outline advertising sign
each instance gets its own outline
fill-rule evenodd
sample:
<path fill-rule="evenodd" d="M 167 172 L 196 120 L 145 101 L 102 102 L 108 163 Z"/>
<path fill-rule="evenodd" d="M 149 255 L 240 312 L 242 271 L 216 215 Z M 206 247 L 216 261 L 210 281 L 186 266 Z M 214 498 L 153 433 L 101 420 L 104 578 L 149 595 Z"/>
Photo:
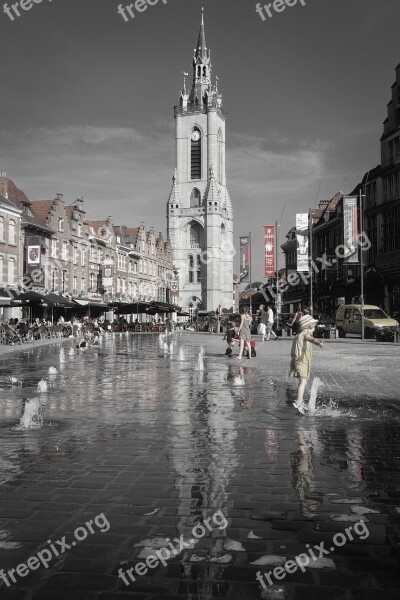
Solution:
<path fill-rule="evenodd" d="M 250 239 L 249 235 L 244 237 L 240 237 L 240 281 L 243 283 L 250 283 Z"/>
<path fill-rule="evenodd" d="M 264 275 L 266 278 L 275 277 L 276 268 L 275 261 L 275 226 L 264 226 Z"/>
<path fill-rule="evenodd" d="M 357 238 L 358 234 L 357 197 L 345 197 L 343 200 L 344 228 L 344 244 L 345 248 L 344 253 L 344 259 L 346 263 L 359 263 Z"/>
<path fill-rule="evenodd" d="M 39 265 L 41 261 L 41 250 L 40 245 L 29 245 L 27 249 L 27 261 L 28 265 Z"/>
<path fill-rule="evenodd" d="M 170 285 L 170 296 L 179 296 L 179 283 L 178 279 L 173 279 L 175 280 L 171 280 Z"/>
<path fill-rule="evenodd" d="M 296 227 L 297 249 L 297 272 L 309 272 L 309 217 L 308 213 L 301 213 L 296 215 Z"/>

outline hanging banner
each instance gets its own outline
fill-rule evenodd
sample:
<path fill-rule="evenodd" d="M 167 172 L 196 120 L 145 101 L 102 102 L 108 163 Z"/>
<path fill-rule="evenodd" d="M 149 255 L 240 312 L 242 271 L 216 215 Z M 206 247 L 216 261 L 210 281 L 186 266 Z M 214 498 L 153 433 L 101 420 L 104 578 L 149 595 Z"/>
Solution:
<path fill-rule="evenodd" d="M 175 280 L 171 280 L 170 285 L 170 296 L 174 296 L 175 297 L 179 296 L 179 283 L 178 279 L 173 279 Z"/>
<path fill-rule="evenodd" d="M 41 250 L 40 245 L 29 245 L 27 249 L 27 261 L 28 265 L 39 265 L 41 261 Z"/>
<path fill-rule="evenodd" d="M 240 281 L 243 283 L 250 283 L 250 235 L 245 237 L 240 237 Z"/>
<path fill-rule="evenodd" d="M 107 279 L 112 278 L 113 278 L 113 265 L 112 263 L 108 264 L 107 263 L 103 265 L 103 278 Z"/>
<path fill-rule="evenodd" d="M 275 277 L 276 273 L 275 256 L 275 226 L 264 226 L 264 276 L 267 278 Z"/>
<path fill-rule="evenodd" d="M 344 261 L 347 263 L 358 263 L 359 261 L 357 239 L 358 241 L 358 222 L 357 201 L 357 197 L 345 197 L 343 200 L 344 228 Z"/>
<path fill-rule="evenodd" d="M 308 272 L 309 270 L 309 217 L 308 213 L 302 213 L 300 214 L 296 214 L 296 227 L 297 249 L 297 272 Z"/>

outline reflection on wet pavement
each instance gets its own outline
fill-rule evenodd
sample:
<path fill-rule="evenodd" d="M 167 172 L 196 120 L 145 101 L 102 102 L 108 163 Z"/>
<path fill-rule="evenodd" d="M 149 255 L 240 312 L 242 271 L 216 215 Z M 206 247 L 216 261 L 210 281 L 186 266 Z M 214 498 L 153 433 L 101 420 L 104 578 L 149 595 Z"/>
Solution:
<path fill-rule="evenodd" d="M 315 414 L 300 416 L 293 409 L 294 392 L 284 378 L 271 378 L 264 369 L 237 363 L 210 352 L 203 355 L 197 338 L 177 334 L 165 341 L 153 336 L 116 335 L 103 337 L 99 350 L 76 351 L 72 342 L 42 347 L 5 359 L 1 364 L 0 426 L 2 450 L 0 461 L 0 569 L 14 569 L 43 547 L 46 541 L 70 533 L 94 515 L 104 512 L 111 524 L 110 532 L 92 537 L 51 563 L 49 569 L 38 569 L 8 588 L 4 583 L 1 588 L 2 597 L 41 600 L 49 598 L 123 598 L 125 594 L 143 599 L 182 598 L 193 600 L 273 598 L 375 598 L 381 589 L 389 599 L 396 593 L 400 535 L 399 429 L 400 411 L 395 402 L 350 403 L 346 397 L 331 399 L 326 388 L 318 394 Z M 306 544 L 332 544 L 332 536 L 363 519 L 368 526 L 369 536 L 363 540 L 356 537 L 332 552 L 327 563 L 317 563 L 310 569 L 286 575 L 284 580 L 262 587 L 256 579 L 256 572 L 264 573 L 305 551 Z M 202 524 L 220 509 L 229 523 L 223 530 L 216 527 L 168 561 L 167 567 L 158 566 L 126 585 L 118 576 L 118 568 L 134 569 L 152 540 L 191 539 L 193 528 Z M 5 379 L 11 375 L 23 383 L 10 387 Z"/>

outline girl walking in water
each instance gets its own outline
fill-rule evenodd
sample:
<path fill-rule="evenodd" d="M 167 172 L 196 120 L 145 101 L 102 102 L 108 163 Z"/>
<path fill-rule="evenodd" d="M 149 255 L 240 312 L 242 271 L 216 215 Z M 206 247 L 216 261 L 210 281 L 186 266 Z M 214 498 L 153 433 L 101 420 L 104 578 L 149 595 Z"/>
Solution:
<path fill-rule="evenodd" d="M 239 354 L 236 358 L 240 360 L 242 357 L 245 342 L 248 350 L 248 358 L 251 359 L 251 331 L 250 329 L 252 320 L 247 306 L 244 306 L 242 310 L 241 321 L 239 328 L 239 332 L 240 346 Z"/>
<path fill-rule="evenodd" d="M 312 344 L 317 345 L 322 348 L 324 343 L 314 338 L 312 334 L 318 321 L 314 319 L 309 315 L 304 315 L 299 322 L 299 331 L 292 344 L 290 369 L 289 376 L 298 378 L 297 401 L 293 405 L 301 414 L 305 414 L 304 400 L 303 400 L 305 388 L 309 379 L 310 375 L 312 352 Z"/>

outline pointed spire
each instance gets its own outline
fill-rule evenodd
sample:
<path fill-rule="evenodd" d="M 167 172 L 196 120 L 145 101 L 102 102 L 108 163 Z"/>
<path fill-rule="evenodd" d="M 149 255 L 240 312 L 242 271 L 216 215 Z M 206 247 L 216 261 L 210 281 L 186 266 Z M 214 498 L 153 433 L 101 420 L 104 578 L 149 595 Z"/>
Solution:
<path fill-rule="evenodd" d="M 168 201 L 169 204 L 176 205 L 181 204 L 182 202 L 180 194 L 179 187 L 177 183 L 177 168 L 175 168 L 173 178 L 172 177 L 173 183 L 170 195 Z"/>
<path fill-rule="evenodd" d="M 202 17 L 200 30 L 196 49 L 196 58 L 200 57 L 201 58 L 203 57 L 207 50 L 206 39 L 205 35 L 204 14 L 204 2 L 202 5 Z"/>
<path fill-rule="evenodd" d="M 207 186 L 204 197 L 204 201 L 206 206 L 208 206 L 208 202 L 212 202 L 213 207 L 215 206 L 214 202 L 218 202 L 219 207 L 221 199 L 221 194 L 219 186 L 216 180 L 213 166 L 211 165 L 209 168 L 209 176 Z"/>

